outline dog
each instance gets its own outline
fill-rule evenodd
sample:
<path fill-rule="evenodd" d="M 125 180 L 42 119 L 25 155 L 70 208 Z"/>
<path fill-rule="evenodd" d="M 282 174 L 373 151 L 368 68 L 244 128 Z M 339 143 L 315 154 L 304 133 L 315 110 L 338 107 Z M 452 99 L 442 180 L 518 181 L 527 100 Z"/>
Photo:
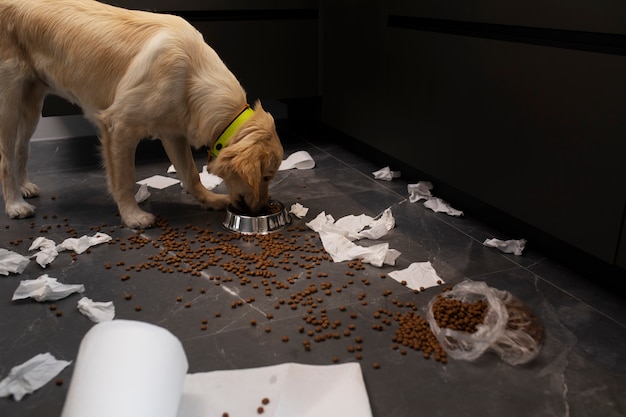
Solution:
<path fill-rule="evenodd" d="M 283 150 L 272 116 L 257 102 L 252 109 L 247 104 L 246 93 L 234 75 L 196 29 L 180 17 L 114 7 L 92 0 L 0 0 L 0 174 L 7 215 L 13 219 L 34 216 L 35 208 L 23 199 L 39 196 L 39 188 L 29 180 L 27 169 L 29 142 L 39 119 L 45 96 L 51 92 L 80 106 L 86 118 L 98 128 L 109 191 L 116 203 L 123 223 L 132 228 L 148 227 L 154 223 L 156 216 L 139 208 L 135 200 L 135 154 L 138 143 L 144 138 L 159 138 L 185 188 L 203 207 L 223 211 L 230 203 L 236 209 L 255 215 L 265 210 L 269 203 L 268 187 L 283 158 Z M 190 149 L 210 146 L 212 157 L 208 165 L 209 171 L 223 178 L 229 194 L 216 194 L 203 187 Z"/>

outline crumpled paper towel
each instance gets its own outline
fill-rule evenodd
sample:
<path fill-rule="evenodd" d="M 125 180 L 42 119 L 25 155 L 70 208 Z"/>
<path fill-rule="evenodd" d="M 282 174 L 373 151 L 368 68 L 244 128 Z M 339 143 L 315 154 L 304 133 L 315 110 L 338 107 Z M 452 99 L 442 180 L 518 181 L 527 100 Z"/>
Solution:
<path fill-rule="evenodd" d="M 0 248 L 0 274 L 7 276 L 11 273 L 16 273 L 21 274 L 24 270 L 30 261 L 29 258 L 23 256 L 15 252 Z"/>
<path fill-rule="evenodd" d="M 80 284 L 70 285 L 59 283 L 56 278 L 49 277 L 46 273 L 34 280 L 25 280 L 21 281 L 18 287 L 13 294 L 12 301 L 29 298 L 29 297 L 39 302 L 48 300 L 53 301 L 64 298 L 75 292 L 81 293 L 85 291 L 84 285 Z"/>
<path fill-rule="evenodd" d="M 100 244 L 108 242 L 113 239 L 107 234 L 99 232 L 92 236 L 85 235 L 79 238 L 69 238 L 64 240 L 61 244 L 57 246 L 57 251 L 69 250 L 73 250 L 77 254 L 81 254 L 91 247 Z"/>
<path fill-rule="evenodd" d="M 135 195 L 135 200 L 138 204 L 143 202 L 147 200 L 150 196 L 151 194 L 148 189 L 148 185 L 144 183 L 145 184 L 141 184 L 138 190 Z"/>
<path fill-rule="evenodd" d="M 91 237 L 86 235 L 79 238 L 69 238 L 64 240 L 61 244 L 57 245 L 50 239 L 39 237 L 33 241 L 29 249 L 30 250 L 40 249 L 38 253 L 33 255 L 40 266 L 45 268 L 49 264 L 54 261 L 60 252 L 67 250 L 74 250 L 77 254 L 81 254 L 92 246 L 108 242 L 112 239 L 109 235 L 102 233 L 97 233 Z"/>
<path fill-rule="evenodd" d="M 409 194 L 409 201 L 412 203 L 422 200 L 426 200 L 424 206 L 435 212 L 440 212 L 445 213 L 451 216 L 462 216 L 463 212 L 453 208 L 446 202 L 440 198 L 433 196 L 431 191 L 433 187 L 432 183 L 425 181 L 421 181 L 415 184 L 411 184 L 407 185 L 407 190 Z"/>
<path fill-rule="evenodd" d="M 409 201 L 412 203 L 420 201 L 422 199 L 428 199 L 432 197 L 431 191 L 433 187 L 432 183 L 425 181 L 421 181 L 415 184 L 407 184 L 407 190 L 409 194 Z"/>
<path fill-rule="evenodd" d="M 115 313 L 115 308 L 112 301 L 106 302 L 94 302 L 91 298 L 83 297 L 78 301 L 77 306 L 79 312 L 89 318 L 91 321 L 96 323 L 113 320 Z"/>
<path fill-rule="evenodd" d="M 287 170 L 292 169 L 311 169 L 315 167 L 315 162 L 310 154 L 306 151 L 298 151 L 283 160 L 279 168 L 279 171 Z"/>
<path fill-rule="evenodd" d="M 72 362 L 70 361 L 57 360 L 51 353 L 39 354 L 22 364 L 12 368 L 9 375 L 0 382 L 0 397 L 6 397 L 12 394 L 15 401 L 19 401 L 27 394 L 29 394 L 40 388 L 55 377 L 66 367 Z"/>
<path fill-rule="evenodd" d="M 463 212 L 453 208 L 445 201 L 437 197 L 430 197 L 424 204 L 424 206 L 436 212 L 440 212 L 445 213 L 451 216 L 462 216 Z"/>
<path fill-rule="evenodd" d="M 29 251 L 39 249 L 39 252 L 35 255 L 36 261 L 40 266 L 45 268 L 51 262 L 58 256 L 58 252 L 56 243 L 50 239 L 43 237 L 37 237 L 33 242 L 29 248 Z"/>
<path fill-rule="evenodd" d="M 292 213 L 299 218 L 305 217 L 308 213 L 309 209 L 305 207 L 301 204 L 300 203 L 296 203 L 292 205 L 290 209 L 290 213 Z"/>
<path fill-rule="evenodd" d="M 408 268 L 401 270 L 393 271 L 387 274 L 390 277 L 399 282 L 406 282 L 406 286 L 414 290 L 419 290 L 422 288 L 427 288 L 439 285 L 444 283 L 443 279 L 437 275 L 437 273 L 430 262 L 415 262 L 410 264 Z"/>
<path fill-rule="evenodd" d="M 383 236 L 395 226 L 395 220 L 389 207 L 376 219 L 363 214 L 358 216 L 350 215 L 341 218 L 335 221 L 332 215 L 327 215 L 323 210 L 315 219 L 305 224 L 310 228 L 318 233 L 325 249 L 333 259 L 334 263 L 357 259 L 361 259 L 365 262 L 381 268 L 382 264 L 394 265 L 396 259 L 400 256 L 400 252 L 394 249 L 390 249 L 388 243 L 384 243 L 367 247 L 357 245 L 352 241 L 364 238 L 375 240 Z"/>
<path fill-rule="evenodd" d="M 323 211 L 314 219 L 305 224 L 310 228 L 316 232 L 324 231 L 337 234 L 345 237 L 352 241 L 364 238 L 376 240 L 382 237 L 395 227 L 395 221 L 391 209 L 387 208 L 378 218 L 373 218 L 364 214 L 358 216 L 352 215 L 345 216 L 335 221 L 332 215 L 328 215 Z"/>
<path fill-rule="evenodd" d="M 508 240 L 504 241 L 496 238 L 487 239 L 482 243 L 486 246 L 496 248 L 500 250 L 505 253 L 512 253 L 518 256 L 521 256 L 527 242 L 525 239 L 515 240 Z"/>
<path fill-rule="evenodd" d="M 332 258 L 334 262 L 342 262 L 352 260 L 361 259 L 363 262 L 372 264 L 373 266 L 380 267 L 384 264 L 393 265 L 401 253 L 394 249 L 390 249 L 387 242 L 367 247 L 357 245 L 344 236 L 332 232 L 320 231 L 319 235 L 325 250 Z"/>
<path fill-rule="evenodd" d="M 385 166 L 387 167 L 382 168 L 379 170 L 372 172 L 373 175 L 375 179 L 383 180 L 388 181 L 392 181 L 393 178 L 398 178 L 402 175 L 400 171 L 391 171 L 389 166 Z"/>

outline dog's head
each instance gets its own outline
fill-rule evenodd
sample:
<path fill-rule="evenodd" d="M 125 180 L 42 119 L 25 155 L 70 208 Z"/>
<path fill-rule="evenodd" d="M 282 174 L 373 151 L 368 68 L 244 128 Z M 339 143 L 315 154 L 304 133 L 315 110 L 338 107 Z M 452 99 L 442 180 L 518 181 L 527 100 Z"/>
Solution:
<path fill-rule="evenodd" d="M 254 107 L 254 114 L 235 134 L 227 146 L 221 150 L 218 157 L 211 161 L 208 168 L 210 172 L 223 178 L 231 198 L 231 203 L 235 209 L 254 215 L 266 210 L 269 204 L 269 195 L 268 190 L 269 184 L 276 174 L 283 158 L 283 149 L 277 134 L 273 117 L 262 108 L 261 104 L 257 101 Z"/>

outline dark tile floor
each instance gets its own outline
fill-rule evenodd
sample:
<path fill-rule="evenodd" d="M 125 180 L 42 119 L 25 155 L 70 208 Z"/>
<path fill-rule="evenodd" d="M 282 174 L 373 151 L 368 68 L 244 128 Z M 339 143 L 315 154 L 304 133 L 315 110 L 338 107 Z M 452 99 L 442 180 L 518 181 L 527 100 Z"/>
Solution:
<path fill-rule="evenodd" d="M 294 220 L 293 227 L 299 227 L 323 210 L 337 218 L 350 214 L 376 215 L 391 206 L 397 225 L 383 240 L 402 253 L 395 266 L 354 271 L 344 263 L 336 264 L 325 261 L 313 268 L 308 280 L 304 268 L 294 264 L 291 271 L 273 267 L 277 282 L 287 284 L 287 277 L 297 276 L 287 289 L 270 283 L 271 295 L 266 295 L 260 277 L 245 285 L 218 265 L 209 267 L 200 278 L 183 272 L 163 273 L 155 269 L 125 272 L 125 267 L 146 262 L 161 250 L 150 244 L 138 249 L 120 249 L 136 232 L 120 226 L 114 205 L 106 192 L 105 177 L 92 139 L 33 142 L 30 172 L 43 191 L 33 202 L 39 209 L 34 219 L 12 220 L 0 216 L 0 247 L 26 254 L 32 238 L 42 234 L 58 242 L 68 236 L 66 223 L 80 235 L 94 233 L 96 226 L 120 241 L 99 246 L 75 258 L 64 252 L 45 270 L 32 261 L 22 275 L 0 278 L 0 379 L 13 367 L 39 353 L 50 352 L 60 359 L 75 360 L 81 339 L 93 324 L 76 310 L 77 294 L 55 303 L 64 314 L 58 318 L 47 303 L 9 301 L 20 279 L 34 279 L 45 272 L 65 283 L 83 283 L 86 287 L 86 295 L 97 301 L 114 301 L 118 318 L 140 320 L 164 326 L 182 340 L 192 372 L 253 367 L 293 361 L 312 364 L 331 364 L 335 356 L 341 362 L 358 361 L 347 349 L 357 335 L 362 337 L 362 369 L 374 416 L 625 416 L 626 410 L 626 312 L 622 298 L 594 284 L 593 277 L 583 276 L 529 249 L 520 258 L 482 246 L 485 237 L 513 238 L 467 215 L 456 219 L 407 202 L 406 179 L 383 182 L 374 180 L 370 172 L 382 168 L 319 136 L 314 139 L 283 131 L 286 156 L 296 150 L 308 150 L 317 163 L 315 169 L 281 172 L 271 187 L 272 196 L 288 205 L 298 201 L 311 210 L 305 220 Z M 450 360 L 445 365 L 410 349 L 405 356 L 391 348 L 396 322 L 378 332 L 371 327 L 381 322 L 373 316 L 380 307 L 395 313 L 408 311 L 391 300 L 415 303 L 424 317 L 426 303 L 440 290 L 432 289 L 416 294 L 380 274 L 403 268 L 416 261 L 430 261 L 440 276 L 453 285 L 468 277 L 513 293 L 536 312 L 545 327 L 545 342 L 539 357 L 530 364 L 515 367 L 504 364 L 495 354 L 487 353 L 474 362 Z M 204 211 L 176 185 L 164 190 L 155 190 L 144 205 L 190 239 L 194 232 L 186 225 L 199 226 L 217 238 L 223 213 Z M 0 417 L 58 416 L 71 381 L 72 365 L 59 375 L 65 382 L 59 387 L 53 381 L 19 403 L 7 398 L 0 399 Z M 318 316 L 324 308 L 331 322 L 340 319 L 341 338 L 312 343 L 311 351 L 304 350 L 299 327 L 312 328 L 301 319 L 308 309 Z M 137 179 L 164 173 L 169 164 L 161 155 L 158 144 L 142 144 L 143 157 L 138 158 Z M 313 296 L 317 307 L 299 305 L 295 311 L 280 302 L 314 284 L 321 290 Z M 299 229 L 282 231 L 284 238 L 321 248 L 318 238 Z M 142 232 L 149 241 L 158 242 L 162 229 L 156 227 Z M 234 240 L 243 251 L 259 251 L 252 241 Z M 233 309 L 232 303 L 252 297 L 254 301 Z M 323 282 L 333 284 L 328 296 L 320 288 Z M 356 326 L 349 337 L 342 334 L 350 323 Z M 132 277 L 124 282 L 119 278 L 127 272 Z M 201 320 L 207 320 L 207 330 L 201 330 Z M 328 278 L 317 277 L 318 272 L 328 272 Z M 392 296 L 383 297 L 384 290 L 392 290 Z M 281 342 L 281 336 L 289 336 L 289 343 Z M 48 232 L 39 232 L 46 225 L 52 226 Z M 124 294 L 132 294 L 132 301 L 125 300 Z M 365 306 L 358 295 L 365 293 Z M 121 259 L 126 266 L 114 266 Z M 204 159 L 198 155 L 199 168 Z"/>

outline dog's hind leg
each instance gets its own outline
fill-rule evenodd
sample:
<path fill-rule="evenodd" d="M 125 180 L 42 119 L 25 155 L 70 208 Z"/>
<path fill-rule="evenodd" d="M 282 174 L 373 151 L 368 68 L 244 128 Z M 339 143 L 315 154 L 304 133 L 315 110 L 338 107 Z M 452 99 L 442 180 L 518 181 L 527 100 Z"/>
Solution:
<path fill-rule="evenodd" d="M 165 150 L 170 160 L 174 165 L 179 177 L 182 181 L 186 191 L 190 193 L 199 202 L 205 207 L 217 210 L 225 209 L 231 200 L 228 195 L 217 194 L 210 191 L 204 187 L 200 181 L 197 168 L 191 152 L 190 146 L 184 137 L 161 139 Z"/>
<path fill-rule="evenodd" d="M 34 215 L 35 208 L 24 200 L 24 196 L 33 197 L 38 194 L 38 188 L 28 180 L 27 165 L 29 149 L 29 141 L 38 121 L 45 90 L 42 86 L 15 75 L 19 73 L 19 68 L 12 68 L 5 61 L 5 65 L 0 68 L 0 83 L 4 90 L 0 97 L 0 177 L 2 183 L 6 214 L 12 218 L 25 218 Z"/>
<path fill-rule="evenodd" d="M 16 165 L 18 183 L 22 196 L 26 198 L 38 197 L 39 193 L 39 188 L 35 184 L 31 182 L 28 175 L 27 164 L 29 156 L 29 142 L 37 126 L 41 113 L 44 98 L 47 92 L 46 88 L 42 85 L 38 83 L 32 83 L 25 88 L 23 101 L 24 105 L 20 113 L 20 118 L 17 133 L 16 155 L 17 167 Z"/>

